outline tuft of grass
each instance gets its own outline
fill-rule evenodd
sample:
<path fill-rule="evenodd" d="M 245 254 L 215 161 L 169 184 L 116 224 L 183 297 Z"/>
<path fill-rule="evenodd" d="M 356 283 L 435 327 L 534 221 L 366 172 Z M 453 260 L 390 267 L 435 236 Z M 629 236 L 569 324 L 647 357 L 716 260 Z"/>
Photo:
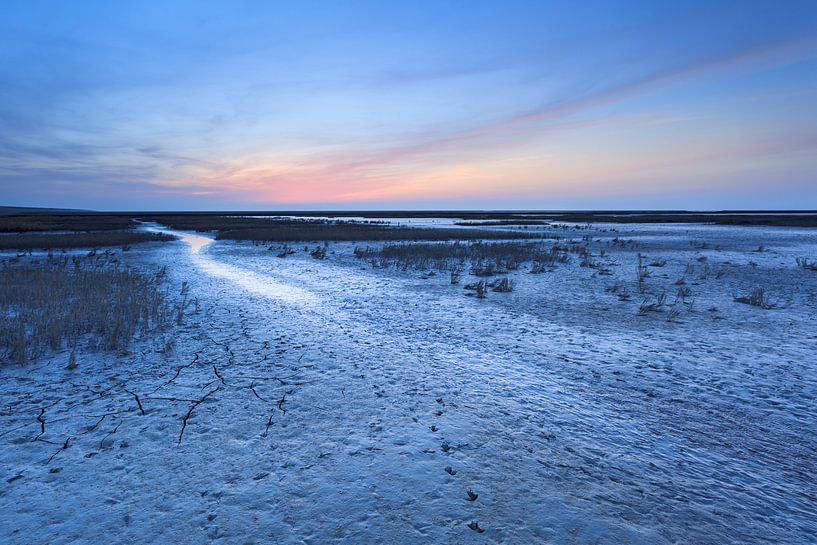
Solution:
<path fill-rule="evenodd" d="M 485 280 L 480 280 L 480 281 L 473 283 L 465 285 L 463 289 L 471 291 L 475 292 L 466 294 L 468 295 L 474 295 L 478 298 L 482 299 L 486 298 L 487 294 L 487 289 L 488 285 Z"/>
<path fill-rule="evenodd" d="M 770 309 L 775 308 L 775 304 L 771 302 L 762 287 L 755 288 L 752 293 L 746 296 L 733 296 L 733 300 L 739 303 L 746 304 L 764 309 Z"/>
<path fill-rule="evenodd" d="M 140 334 L 146 335 L 169 326 L 178 315 L 159 288 L 161 275 L 146 275 L 113 263 L 101 265 L 95 260 L 64 256 L 23 264 L 8 262 L 0 266 L 0 352 L 7 361 L 25 362 L 43 355 L 49 350 L 76 349 L 81 343 L 91 350 L 125 350 L 132 338 Z"/>
<path fill-rule="evenodd" d="M 803 269 L 817 272 L 817 262 L 810 260 L 806 258 L 796 258 L 797 266 Z"/>
<path fill-rule="evenodd" d="M 495 292 L 508 293 L 513 291 L 514 283 L 510 278 L 504 277 L 505 278 L 498 279 L 488 285 Z"/>
<path fill-rule="evenodd" d="M 650 312 L 658 312 L 662 309 L 666 302 L 666 293 L 664 292 L 659 293 L 652 302 L 647 299 L 644 299 L 641 304 L 639 308 L 639 315 L 644 315 Z"/>
<path fill-rule="evenodd" d="M 637 256 L 636 274 L 639 293 L 644 293 L 646 290 L 646 278 L 650 277 L 650 272 L 647 266 L 644 261 L 644 256 L 640 253 L 638 253 Z"/>
<path fill-rule="evenodd" d="M 313 258 L 321 260 L 326 259 L 327 253 L 327 248 L 324 244 L 324 246 L 317 246 L 309 253 Z"/>

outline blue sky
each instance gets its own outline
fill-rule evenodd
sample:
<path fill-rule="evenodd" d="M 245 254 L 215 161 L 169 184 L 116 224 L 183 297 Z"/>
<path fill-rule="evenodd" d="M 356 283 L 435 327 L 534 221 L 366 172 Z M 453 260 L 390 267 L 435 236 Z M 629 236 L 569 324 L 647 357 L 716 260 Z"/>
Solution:
<path fill-rule="evenodd" d="M 0 3 L 0 191 L 2 204 L 110 209 L 419 208 L 817 208 L 817 2 L 324 2 L 56 2 Z"/>

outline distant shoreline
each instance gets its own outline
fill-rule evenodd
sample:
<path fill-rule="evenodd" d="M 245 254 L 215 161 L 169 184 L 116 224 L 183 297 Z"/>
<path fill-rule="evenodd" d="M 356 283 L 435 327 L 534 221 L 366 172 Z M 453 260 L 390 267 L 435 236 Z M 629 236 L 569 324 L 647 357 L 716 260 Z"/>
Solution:
<path fill-rule="evenodd" d="M 442 218 L 462 220 L 464 226 L 487 226 L 499 221 L 503 225 L 531 225 L 555 223 L 706 223 L 720 225 L 751 226 L 817 227 L 817 211 L 811 210 L 787 211 L 783 210 L 707 211 L 687 211 L 677 210 L 667 211 L 645 210 L 587 211 L 494 211 L 472 210 L 408 210 L 402 211 L 368 210 L 354 211 L 320 210 L 298 211 L 291 210 L 243 211 L 102 211 L 17 207 L 0 207 L 0 216 L 103 216 L 136 218 L 147 215 L 154 217 L 161 216 L 199 216 L 206 217 L 229 216 L 246 216 L 251 217 L 268 216 L 351 218 L 382 218 L 386 219 L 405 218 Z"/>

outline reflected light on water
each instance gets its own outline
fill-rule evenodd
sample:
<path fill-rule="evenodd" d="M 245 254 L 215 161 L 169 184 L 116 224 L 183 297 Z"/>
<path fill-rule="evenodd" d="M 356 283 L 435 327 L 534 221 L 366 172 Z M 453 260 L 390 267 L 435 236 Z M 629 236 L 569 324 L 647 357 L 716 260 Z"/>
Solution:
<path fill-rule="evenodd" d="M 215 242 L 213 238 L 201 235 L 174 231 L 164 231 L 180 238 L 184 242 L 190 245 L 194 261 L 203 271 L 210 275 L 228 280 L 254 294 L 294 304 L 305 305 L 315 305 L 319 300 L 313 293 L 301 288 L 280 282 L 268 276 L 217 261 L 201 251 Z"/>

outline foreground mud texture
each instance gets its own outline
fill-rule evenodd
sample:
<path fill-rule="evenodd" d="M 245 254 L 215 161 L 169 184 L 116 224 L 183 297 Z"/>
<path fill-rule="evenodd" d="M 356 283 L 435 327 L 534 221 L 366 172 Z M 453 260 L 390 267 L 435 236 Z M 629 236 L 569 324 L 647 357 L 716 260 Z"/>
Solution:
<path fill-rule="evenodd" d="M 471 298 L 444 273 L 376 268 L 353 256 L 354 244 L 330 244 L 326 259 L 314 259 L 305 251 L 281 259 L 263 246 L 188 235 L 178 242 L 140 247 L 124 257 L 140 267 L 167 265 L 170 285 L 186 283 L 199 305 L 174 332 L 175 343 L 137 342 L 128 354 L 79 353 L 76 369 L 66 370 L 67 352 L 24 366 L 0 366 L 0 543 L 641 543 L 817 543 L 815 400 L 817 393 L 817 273 L 797 267 L 795 258 L 817 256 L 813 232 L 788 229 L 656 225 L 558 231 L 578 242 L 590 235 L 594 266 L 581 266 L 578 259 L 541 274 L 513 271 L 514 291 Z M 764 287 L 772 309 L 734 301 L 758 287 Z M 638 257 L 656 264 L 638 286 Z M 664 292 L 667 302 L 643 311 Z"/>

